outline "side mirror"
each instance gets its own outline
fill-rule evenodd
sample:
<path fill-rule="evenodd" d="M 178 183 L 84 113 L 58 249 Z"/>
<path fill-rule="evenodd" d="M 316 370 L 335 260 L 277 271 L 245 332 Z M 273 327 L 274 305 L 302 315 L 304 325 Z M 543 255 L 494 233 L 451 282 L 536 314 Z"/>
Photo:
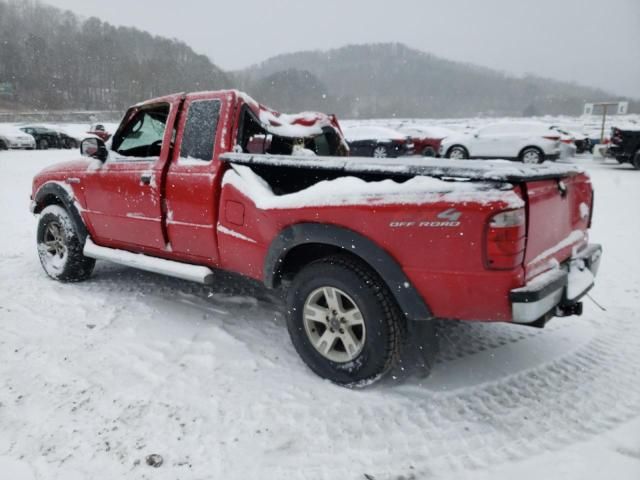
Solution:
<path fill-rule="evenodd" d="M 108 152 L 105 143 L 101 139 L 97 138 L 87 138 L 81 141 L 80 148 L 81 154 L 84 156 L 97 159 L 103 162 L 108 158 Z"/>

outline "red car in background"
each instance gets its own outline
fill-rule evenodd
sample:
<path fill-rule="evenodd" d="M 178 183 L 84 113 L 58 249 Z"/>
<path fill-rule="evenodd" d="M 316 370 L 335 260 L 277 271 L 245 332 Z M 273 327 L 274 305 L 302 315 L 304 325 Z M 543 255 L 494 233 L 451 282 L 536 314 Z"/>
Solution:
<path fill-rule="evenodd" d="M 415 153 L 425 156 L 432 157 L 436 157 L 438 153 L 442 139 L 443 139 L 454 132 L 444 127 L 433 126 L 411 125 L 406 125 L 398 128 L 398 131 L 410 137 L 413 141 Z"/>

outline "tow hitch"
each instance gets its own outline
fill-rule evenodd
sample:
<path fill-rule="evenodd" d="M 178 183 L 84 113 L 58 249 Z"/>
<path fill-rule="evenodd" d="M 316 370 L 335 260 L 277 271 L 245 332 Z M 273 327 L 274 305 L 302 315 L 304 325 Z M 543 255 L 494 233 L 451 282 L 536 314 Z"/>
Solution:
<path fill-rule="evenodd" d="M 559 317 L 572 316 L 572 315 L 581 316 L 583 312 L 583 302 L 577 302 L 571 304 L 565 305 L 561 305 L 556 307 L 555 316 Z"/>

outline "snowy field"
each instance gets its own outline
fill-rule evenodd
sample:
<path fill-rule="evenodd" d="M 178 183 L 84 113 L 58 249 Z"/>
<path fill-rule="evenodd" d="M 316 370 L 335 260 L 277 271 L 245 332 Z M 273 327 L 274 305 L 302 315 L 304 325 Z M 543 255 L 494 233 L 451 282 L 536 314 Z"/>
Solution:
<path fill-rule="evenodd" d="M 596 193 L 592 241 L 604 244 L 604 258 L 593 296 L 607 311 L 586 300 L 584 316 L 555 319 L 543 330 L 507 325 L 440 323 L 440 350 L 431 377 L 391 378 L 366 390 L 346 390 L 320 379 L 307 369 L 290 345 L 280 304 L 273 295 L 252 283 L 221 276 L 212 288 L 99 262 L 93 278 L 82 284 L 61 284 L 48 279 L 39 265 L 35 245 L 36 220 L 28 212 L 31 177 L 43 167 L 78 155 L 70 151 L 0 152 L 1 189 L 0 244 L 0 480 L 218 479 L 482 479 L 640 479 L 640 170 L 586 157 L 575 159 L 591 173 Z M 144 460 L 150 454 L 162 455 L 163 465 L 152 469 Z"/>

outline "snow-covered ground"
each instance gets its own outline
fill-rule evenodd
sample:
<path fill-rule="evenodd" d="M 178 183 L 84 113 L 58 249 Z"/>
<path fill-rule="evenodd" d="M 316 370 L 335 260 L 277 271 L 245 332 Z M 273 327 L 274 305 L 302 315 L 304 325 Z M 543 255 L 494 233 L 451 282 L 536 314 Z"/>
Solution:
<path fill-rule="evenodd" d="M 524 326 L 439 323 L 441 349 L 430 377 L 391 378 L 366 390 L 348 390 L 319 379 L 304 366 L 288 340 L 281 307 L 275 297 L 255 284 L 221 275 L 213 288 L 99 262 L 93 277 L 83 284 L 59 284 L 46 277 L 39 264 L 35 247 L 36 220 L 27 212 L 32 175 L 44 166 L 78 155 L 71 151 L 0 152 L 0 351 L 0 479 L 84 480 L 143 479 L 426 479 L 599 479 L 636 480 L 640 477 L 640 327 L 640 170 L 583 157 L 575 160 L 590 170 L 596 190 L 593 241 L 604 244 L 605 253 L 593 297 L 607 309 L 603 312 L 587 299 L 584 316 L 556 319 L 541 331 Z M 146 464 L 145 457 L 159 453 L 165 462 L 157 469 Z"/>

